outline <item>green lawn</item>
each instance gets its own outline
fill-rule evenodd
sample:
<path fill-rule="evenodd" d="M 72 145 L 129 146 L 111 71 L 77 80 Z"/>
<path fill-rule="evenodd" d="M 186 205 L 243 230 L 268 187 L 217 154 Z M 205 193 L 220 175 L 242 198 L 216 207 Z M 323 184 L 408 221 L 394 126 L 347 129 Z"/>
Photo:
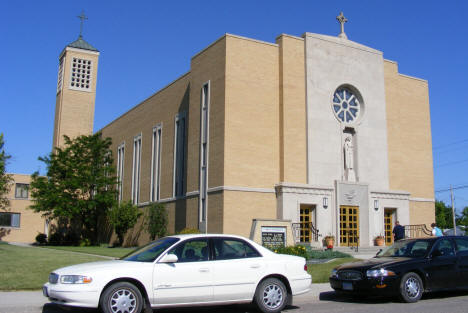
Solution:
<path fill-rule="evenodd" d="M 335 267 L 341 264 L 349 262 L 354 262 L 359 260 L 351 257 L 347 257 L 349 258 L 341 258 L 331 261 L 333 262 L 318 264 L 308 264 L 308 271 L 312 276 L 312 282 L 315 283 L 325 283 L 329 282 L 329 278 L 331 270 Z"/>
<path fill-rule="evenodd" d="M 58 268 L 70 265 L 87 262 L 108 260 L 107 259 L 99 257 L 76 254 L 64 251 L 44 249 L 29 247 L 21 247 L 0 243 L 0 290 L 25 290 L 40 289 L 45 282 L 47 282 L 49 273 Z"/>
<path fill-rule="evenodd" d="M 44 248 L 60 250 L 69 251 L 79 252 L 98 255 L 107 256 L 117 258 L 119 258 L 129 253 L 136 248 L 110 248 L 106 245 L 101 246 L 89 246 L 85 247 L 75 246 L 45 246 Z"/>

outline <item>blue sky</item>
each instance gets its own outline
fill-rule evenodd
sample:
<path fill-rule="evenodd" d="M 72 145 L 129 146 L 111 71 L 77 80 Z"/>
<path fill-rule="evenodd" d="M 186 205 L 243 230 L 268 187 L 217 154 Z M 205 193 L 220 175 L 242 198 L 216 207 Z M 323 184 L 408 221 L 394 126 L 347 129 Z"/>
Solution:
<path fill-rule="evenodd" d="M 271 42 L 281 33 L 300 36 L 305 32 L 337 35 L 340 27 L 335 18 L 341 10 L 348 19 L 345 29 L 349 39 L 382 51 L 386 59 L 397 61 L 401 73 L 429 80 L 432 127 L 435 191 L 446 189 L 451 186 L 468 186 L 468 135 L 465 129 L 468 115 L 467 79 L 468 61 L 468 25 L 466 21 L 468 1 L 406 1 L 315 1 L 257 1 L 251 0 L 219 1 L 29 1 L 17 0 L 13 1 L 0 1 L 0 34 L 1 38 L 0 61 L 0 97 L 1 115 L 0 132 L 4 133 L 7 152 L 13 156 L 7 167 L 7 171 L 28 174 L 38 170 L 44 173 L 44 165 L 36 159 L 51 152 L 52 141 L 58 57 L 63 48 L 78 37 L 80 24 L 77 16 L 84 10 L 89 19 L 84 26 L 84 39 L 101 51 L 99 67 L 95 117 L 95 130 L 99 129 L 158 90 L 189 70 L 191 57 L 225 33 L 230 33 Z M 458 210 L 468 205 L 468 188 L 455 189 L 455 203 Z M 450 204 L 450 193 L 437 191 L 436 198 Z"/>

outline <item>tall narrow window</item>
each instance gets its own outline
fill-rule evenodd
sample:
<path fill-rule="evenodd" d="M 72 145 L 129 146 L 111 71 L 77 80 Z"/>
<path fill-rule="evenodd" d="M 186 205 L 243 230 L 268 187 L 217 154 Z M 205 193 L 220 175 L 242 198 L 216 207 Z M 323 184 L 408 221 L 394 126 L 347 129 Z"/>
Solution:
<path fill-rule="evenodd" d="M 125 145 L 123 142 L 122 144 L 118 146 L 117 153 L 117 167 L 118 187 L 118 197 L 119 203 L 122 199 L 122 196 L 124 172 L 124 163 L 125 149 Z"/>
<path fill-rule="evenodd" d="M 139 202 L 140 180 L 140 173 L 141 151 L 141 144 L 142 140 L 141 138 L 141 134 L 134 138 L 133 162 L 132 181 L 132 197 L 131 199 L 133 204 L 138 204 Z"/>
<path fill-rule="evenodd" d="M 210 86 L 209 82 L 204 85 L 202 89 L 201 106 L 201 115 L 200 150 L 200 197 L 199 210 L 200 222 L 205 222 L 207 214 L 207 198 L 208 176 L 208 145 L 209 123 L 209 102 L 210 98 L 209 93 L 209 86 Z"/>
<path fill-rule="evenodd" d="M 63 66 L 64 58 L 63 56 L 60 60 L 58 73 L 57 90 L 57 94 L 60 90 L 61 92 L 63 81 Z"/>
<path fill-rule="evenodd" d="M 160 199 L 160 179 L 161 157 L 161 149 L 162 129 L 162 125 L 160 124 L 153 128 L 152 147 L 152 151 L 151 174 L 151 201 L 156 201 Z"/>
<path fill-rule="evenodd" d="M 175 153 L 174 160 L 174 196 L 179 197 L 184 195 L 184 185 L 185 163 L 185 113 L 181 113 L 176 116 L 175 123 L 175 138 L 174 149 Z"/>

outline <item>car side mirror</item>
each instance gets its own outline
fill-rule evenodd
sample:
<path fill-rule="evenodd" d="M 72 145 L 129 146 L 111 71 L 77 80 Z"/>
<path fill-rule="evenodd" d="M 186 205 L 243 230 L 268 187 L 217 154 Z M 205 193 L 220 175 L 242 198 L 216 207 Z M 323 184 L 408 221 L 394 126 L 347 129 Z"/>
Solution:
<path fill-rule="evenodd" d="M 167 254 L 158 262 L 163 263 L 176 263 L 178 261 L 178 257 L 174 254 Z"/>

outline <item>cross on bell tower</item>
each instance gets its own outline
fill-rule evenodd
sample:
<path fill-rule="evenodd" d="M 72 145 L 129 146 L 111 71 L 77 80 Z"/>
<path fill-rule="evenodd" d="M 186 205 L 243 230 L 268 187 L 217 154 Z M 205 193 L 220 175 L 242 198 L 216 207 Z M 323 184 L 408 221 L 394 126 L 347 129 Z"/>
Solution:
<path fill-rule="evenodd" d="M 338 36 L 338 37 L 347 39 L 347 36 L 344 31 L 344 23 L 346 23 L 348 21 L 343 14 L 343 12 L 340 12 L 340 13 L 336 18 L 339 23 L 340 23 L 341 27 L 341 32 Z"/>
<path fill-rule="evenodd" d="M 79 38 L 82 38 L 82 33 L 83 29 L 84 21 L 88 19 L 86 15 L 85 17 L 84 11 L 82 11 L 80 16 L 76 16 L 81 20 L 80 25 L 80 33 Z"/>

